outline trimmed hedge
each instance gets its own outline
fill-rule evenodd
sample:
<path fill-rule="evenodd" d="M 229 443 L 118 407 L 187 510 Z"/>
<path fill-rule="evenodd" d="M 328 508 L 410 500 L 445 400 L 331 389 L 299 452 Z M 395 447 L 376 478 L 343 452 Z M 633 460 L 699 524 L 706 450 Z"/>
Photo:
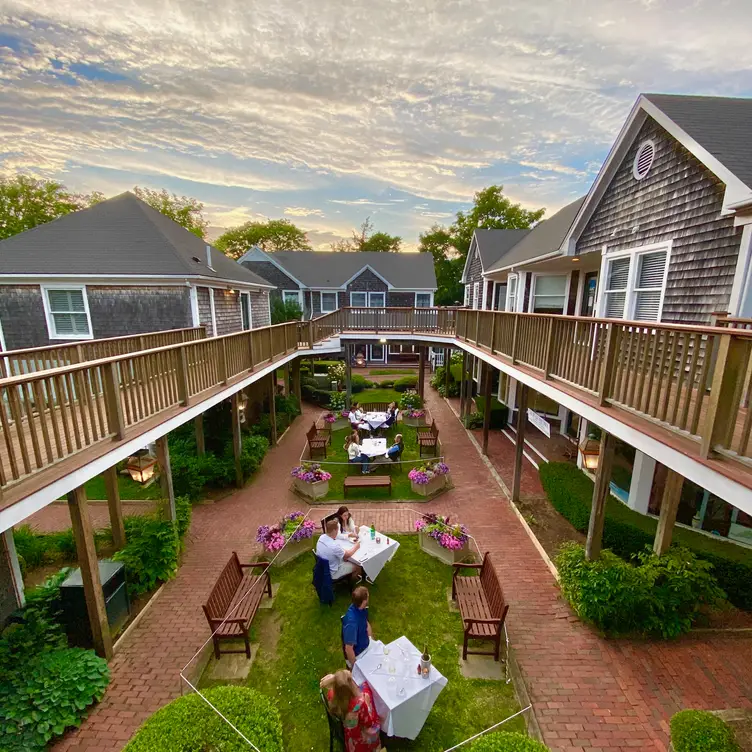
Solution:
<path fill-rule="evenodd" d="M 741 610 L 752 611 L 752 554 L 749 550 L 684 528 L 675 527 L 672 541 L 689 549 L 700 558 L 713 564 L 712 574 L 732 604 Z M 571 463 L 543 463 L 540 468 L 540 476 L 543 487 L 554 508 L 561 514 L 580 532 L 587 533 L 594 484 L 587 476 Z M 603 547 L 610 549 L 623 558 L 630 559 L 653 543 L 657 522 L 654 518 L 639 514 L 612 497 L 608 498 L 606 510 L 606 518 L 603 536 Z"/>
<path fill-rule="evenodd" d="M 482 737 L 472 744 L 469 748 L 468 752 L 549 752 L 549 748 L 540 742 L 524 735 L 520 733 L 512 732 L 493 732 Z"/>
<path fill-rule="evenodd" d="M 155 713 L 145 722 L 125 748 L 124 752 L 194 752 L 198 750 L 221 750 L 225 752 L 248 752 L 248 744 L 196 693 L 178 698 Z M 255 690 L 245 687 L 221 686 L 203 691 L 203 696 L 258 748 L 266 752 L 283 752 L 282 729 L 280 715 L 276 705 L 268 698 Z"/>
<path fill-rule="evenodd" d="M 675 752 L 739 752 L 739 747 L 736 741 L 733 729 L 718 716 L 706 711 L 692 710 L 684 710 L 674 715 L 670 720 L 671 739 Z"/>
<path fill-rule="evenodd" d="M 410 389 L 417 389 L 418 377 L 414 375 L 409 375 L 395 380 L 393 388 L 398 392 L 404 392 Z"/>
<path fill-rule="evenodd" d="M 495 429 L 502 429 L 507 425 L 508 421 L 509 410 L 507 406 L 496 398 L 492 396 L 491 401 L 490 428 Z M 485 407 L 485 398 L 482 396 L 477 396 L 475 399 L 477 410 L 483 416 Z"/>
<path fill-rule="evenodd" d="M 358 393 L 363 391 L 367 388 L 374 386 L 372 382 L 361 375 L 356 374 L 351 376 L 351 390 L 353 394 Z"/>

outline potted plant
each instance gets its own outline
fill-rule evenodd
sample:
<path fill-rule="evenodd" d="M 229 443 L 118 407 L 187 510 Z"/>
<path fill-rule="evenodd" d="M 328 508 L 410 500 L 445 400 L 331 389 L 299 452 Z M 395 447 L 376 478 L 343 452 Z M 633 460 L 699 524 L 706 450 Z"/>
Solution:
<path fill-rule="evenodd" d="M 312 538 L 315 528 L 315 523 L 309 519 L 305 519 L 305 514 L 301 511 L 296 511 L 284 516 L 281 522 L 274 526 L 263 525 L 258 528 L 256 540 L 263 544 L 264 550 L 274 558 L 273 566 L 280 566 L 311 549 L 310 539 Z"/>
<path fill-rule="evenodd" d="M 449 525 L 448 517 L 430 514 L 416 520 L 415 527 L 419 534 L 420 546 L 423 551 L 449 564 L 461 561 L 469 554 L 469 535 L 466 527 L 462 524 Z"/>
<path fill-rule="evenodd" d="M 407 390 L 401 397 L 399 403 L 399 407 L 402 412 L 403 421 L 405 425 L 413 426 L 426 425 L 426 413 L 423 407 L 422 400 L 419 394 L 413 390 Z"/>
<path fill-rule="evenodd" d="M 330 431 L 337 431 L 347 427 L 348 425 L 347 413 L 342 411 L 331 412 L 331 411 L 324 414 L 322 417 Z"/>
<path fill-rule="evenodd" d="M 321 467 L 318 463 L 304 462 L 299 466 L 295 467 L 291 472 L 294 482 L 295 490 L 307 497 L 313 499 L 321 498 L 327 494 L 329 490 L 329 481 L 331 478 L 331 474 L 321 469 Z"/>
<path fill-rule="evenodd" d="M 415 466 L 408 474 L 413 492 L 423 496 L 429 496 L 444 488 L 448 480 L 449 468 L 444 462 L 434 460 Z"/>

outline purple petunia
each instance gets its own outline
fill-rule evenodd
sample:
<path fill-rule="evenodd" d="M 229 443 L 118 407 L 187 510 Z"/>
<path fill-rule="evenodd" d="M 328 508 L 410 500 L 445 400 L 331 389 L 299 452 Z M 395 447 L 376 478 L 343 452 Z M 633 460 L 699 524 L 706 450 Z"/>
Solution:
<path fill-rule="evenodd" d="M 415 529 L 428 535 L 436 541 L 441 546 L 449 550 L 459 550 L 463 548 L 469 539 L 469 532 L 465 525 L 461 524 L 451 525 L 447 524 L 447 518 L 440 515 L 430 515 L 430 521 L 422 518 L 415 521 Z"/>

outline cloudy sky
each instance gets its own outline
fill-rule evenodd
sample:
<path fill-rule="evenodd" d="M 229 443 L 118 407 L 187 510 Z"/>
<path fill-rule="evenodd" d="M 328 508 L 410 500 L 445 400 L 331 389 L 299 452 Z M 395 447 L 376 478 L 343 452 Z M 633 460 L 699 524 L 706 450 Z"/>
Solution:
<path fill-rule="evenodd" d="M 0 173 L 24 171 L 61 180 L 72 189 L 112 195 L 139 184 L 195 196 L 205 203 L 213 231 L 259 217 L 287 217 L 307 229 L 314 244 L 323 246 L 370 216 L 377 227 L 415 243 L 419 232 L 436 221 L 447 222 L 481 187 L 500 182 L 515 201 L 551 212 L 587 190 L 639 91 L 752 95 L 752 4 L 747 0 L 435 0 L 273 0 L 118 0 L 0 0 Z"/>

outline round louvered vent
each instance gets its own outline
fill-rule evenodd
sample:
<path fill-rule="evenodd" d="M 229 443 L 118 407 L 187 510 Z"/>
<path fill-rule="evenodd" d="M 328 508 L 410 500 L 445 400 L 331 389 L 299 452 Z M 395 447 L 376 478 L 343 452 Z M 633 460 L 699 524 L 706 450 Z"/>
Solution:
<path fill-rule="evenodd" d="M 635 179 L 640 180 L 646 177 L 652 165 L 655 154 L 655 145 L 653 141 L 649 140 L 642 143 L 639 148 L 635 157 L 633 165 L 633 175 Z"/>

